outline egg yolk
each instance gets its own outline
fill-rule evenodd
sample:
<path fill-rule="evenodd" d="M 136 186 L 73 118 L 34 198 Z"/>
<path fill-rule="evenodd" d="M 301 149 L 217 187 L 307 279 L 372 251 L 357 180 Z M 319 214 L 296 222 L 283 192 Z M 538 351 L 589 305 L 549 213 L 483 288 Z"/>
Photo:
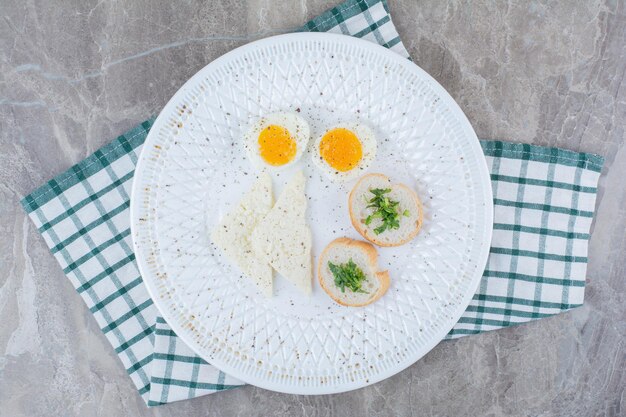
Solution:
<path fill-rule="evenodd" d="M 362 157 L 362 144 L 358 137 L 350 130 L 343 128 L 335 128 L 325 133 L 320 142 L 319 148 L 320 154 L 324 161 L 334 169 L 341 172 L 349 171 L 357 166 Z"/>
<path fill-rule="evenodd" d="M 276 125 L 269 125 L 260 132 L 258 140 L 260 155 L 267 164 L 274 166 L 281 166 L 291 161 L 295 157 L 297 149 L 296 141 L 292 137 L 289 131 L 284 127 Z"/>

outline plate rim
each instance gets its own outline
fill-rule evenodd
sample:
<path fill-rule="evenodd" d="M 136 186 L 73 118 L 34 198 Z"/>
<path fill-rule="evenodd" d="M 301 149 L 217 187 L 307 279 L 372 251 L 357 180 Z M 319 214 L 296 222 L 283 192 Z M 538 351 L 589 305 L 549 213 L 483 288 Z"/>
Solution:
<path fill-rule="evenodd" d="M 378 44 L 348 35 L 319 32 L 298 32 L 272 36 L 247 43 L 236 48 L 208 63 L 185 82 L 168 101 L 159 113 L 146 137 L 140 154 L 137 159 L 131 192 L 130 205 L 130 226 L 133 249 L 137 266 L 143 282 L 154 304 L 161 315 L 181 340 L 197 355 L 216 368 L 248 384 L 272 391 L 290 394 L 311 395 L 325 395 L 351 391 L 377 383 L 403 371 L 421 359 L 445 338 L 446 334 L 454 327 L 468 306 L 481 281 L 482 274 L 473 278 L 475 282 L 469 287 L 474 290 L 466 292 L 452 315 L 455 319 L 450 327 L 444 326 L 434 332 L 437 336 L 424 345 L 423 352 L 416 358 L 412 357 L 395 367 L 390 367 L 365 381 L 359 380 L 338 385 L 327 385 L 320 387 L 306 387 L 272 382 L 252 375 L 243 375 L 236 369 L 224 363 L 217 365 L 203 355 L 165 308 L 160 305 L 153 282 L 144 278 L 148 270 L 138 241 L 139 225 L 138 198 L 142 191 L 141 181 L 146 155 L 146 146 L 153 135 L 166 123 L 165 119 L 179 98 L 207 71 L 225 61 L 259 47 L 268 44 L 293 41 L 299 38 L 305 41 L 316 40 L 326 40 L 341 43 L 352 43 L 388 57 L 411 71 L 418 73 L 440 97 L 447 102 L 451 110 L 471 137 L 471 150 L 481 156 L 477 164 L 484 186 L 486 202 L 484 212 L 485 229 L 481 240 L 488 242 L 483 245 L 477 265 L 477 270 L 483 271 L 487 263 L 493 230 L 493 196 L 487 162 L 476 134 L 469 120 L 459 105 L 443 86 L 414 62 Z"/>

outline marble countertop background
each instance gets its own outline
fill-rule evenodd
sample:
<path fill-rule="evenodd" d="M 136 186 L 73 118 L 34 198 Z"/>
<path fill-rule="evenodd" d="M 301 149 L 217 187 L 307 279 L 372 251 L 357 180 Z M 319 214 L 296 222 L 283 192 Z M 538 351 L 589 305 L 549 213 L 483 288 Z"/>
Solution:
<path fill-rule="evenodd" d="M 383 382 L 346 394 L 310 397 L 273 393 L 252 386 L 148 410 L 137 394 L 118 359 L 18 203 L 23 195 L 88 155 L 128 128 L 156 113 L 189 77 L 219 55 L 251 40 L 293 29 L 338 2 L 319 0 L 290 0 L 276 8 L 270 0 L 237 1 L 1 0 L 0 13 L 0 416 L 264 416 L 423 416 L 625 416 L 626 358 L 626 154 L 624 127 L 626 123 L 626 4 L 623 0 L 571 1 L 489 1 L 389 0 L 393 18 L 412 58 L 449 91 L 466 113 L 481 138 L 509 140 L 597 153 L 606 157 L 589 254 L 588 282 L 584 307 L 562 315 L 521 326 L 442 343 L 412 367 Z"/>

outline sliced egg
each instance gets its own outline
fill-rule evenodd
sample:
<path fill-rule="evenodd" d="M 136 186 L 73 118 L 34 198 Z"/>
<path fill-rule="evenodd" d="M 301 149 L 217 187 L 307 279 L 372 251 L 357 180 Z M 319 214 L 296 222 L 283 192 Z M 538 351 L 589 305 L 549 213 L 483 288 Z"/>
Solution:
<path fill-rule="evenodd" d="M 331 179 L 342 181 L 349 180 L 362 174 L 369 166 L 376 155 L 377 143 L 374 133 L 369 127 L 357 122 L 335 126 L 325 131 L 316 141 L 313 148 L 313 162 Z"/>
<path fill-rule="evenodd" d="M 307 146 L 310 136 L 310 129 L 308 124 L 302 117 L 292 113 L 274 113 L 261 118 L 254 123 L 245 136 L 245 145 L 251 161 L 258 169 L 278 170 L 294 164 L 301 157 Z"/>

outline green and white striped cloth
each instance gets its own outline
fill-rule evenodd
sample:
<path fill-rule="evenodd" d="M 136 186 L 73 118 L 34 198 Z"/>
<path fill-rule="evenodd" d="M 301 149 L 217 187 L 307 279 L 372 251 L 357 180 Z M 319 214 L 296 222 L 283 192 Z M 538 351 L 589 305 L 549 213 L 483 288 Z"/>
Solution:
<path fill-rule="evenodd" d="M 549 316 L 583 305 L 589 234 L 595 208 L 597 185 L 603 163 L 603 157 L 559 149 L 494 141 L 481 141 L 491 176 L 494 202 L 494 226 L 489 258 L 479 288 L 462 317 L 446 337 L 451 338 L 492 330 Z"/>
<path fill-rule="evenodd" d="M 158 313 L 143 283 L 135 262 L 129 228 L 129 197 L 134 170 L 141 147 L 152 124 L 150 119 L 126 133 L 24 198 L 22 204 L 54 255 L 117 353 L 142 397 L 148 405 L 157 405 L 190 398 L 240 386 L 242 382 L 226 375 L 197 357 L 174 333 Z M 488 264 L 478 291 L 464 315 L 448 336 L 452 338 L 508 326 L 555 314 L 580 305 L 583 301 L 589 232 L 594 210 L 597 184 L 603 162 L 600 156 L 527 145 L 484 141 L 482 144 L 492 177 L 495 207 L 493 240 Z M 360 37 L 387 47 L 405 57 L 409 57 L 391 21 L 386 2 L 379 0 L 349 0 L 306 24 L 301 30 L 335 32 Z"/>

